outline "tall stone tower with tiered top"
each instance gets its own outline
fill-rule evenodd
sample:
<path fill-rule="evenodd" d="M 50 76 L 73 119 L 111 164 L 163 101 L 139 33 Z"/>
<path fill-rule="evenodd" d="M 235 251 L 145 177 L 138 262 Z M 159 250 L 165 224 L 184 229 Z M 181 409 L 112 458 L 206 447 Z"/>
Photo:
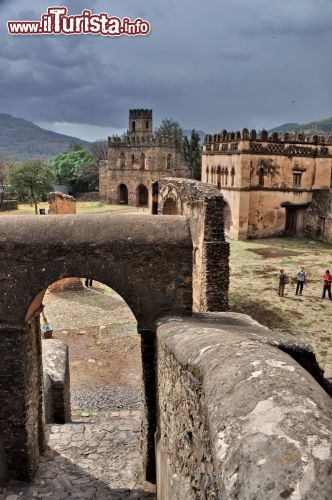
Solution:
<path fill-rule="evenodd" d="M 165 136 L 157 139 L 153 134 L 153 128 L 152 109 L 134 109 L 129 111 L 129 127 L 125 136 L 121 138 L 117 137 L 108 137 L 108 159 L 101 164 L 99 174 L 100 197 L 110 204 L 126 204 L 136 206 L 147 206 L 151 208 L 153 203 L 152 188 L 152 183 L 164 177 L 191 177 L 191 171 L 184 159 L 181 145 L 172 137 Z"/>

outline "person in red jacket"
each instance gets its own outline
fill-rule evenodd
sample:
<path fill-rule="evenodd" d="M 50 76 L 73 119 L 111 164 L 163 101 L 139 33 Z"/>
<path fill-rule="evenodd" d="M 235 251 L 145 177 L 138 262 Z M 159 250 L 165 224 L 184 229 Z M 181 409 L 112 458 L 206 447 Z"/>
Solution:
<path fill-rule="evenodd" d="M 324 299 L 327 291 L 329 300 L 332 300 L 331 292 L 332 276 L 329 270 L 326 270 L 322 277 L 323 283 L 323 290 L 322 299 Z"/>

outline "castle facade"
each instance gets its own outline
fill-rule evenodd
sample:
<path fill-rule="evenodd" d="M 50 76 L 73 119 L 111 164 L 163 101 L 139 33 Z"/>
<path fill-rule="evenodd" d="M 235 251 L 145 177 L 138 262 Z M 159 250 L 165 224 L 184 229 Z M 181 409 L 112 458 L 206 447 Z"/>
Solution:
<path fill-rule="evenodd" d="M 162 137 L 157 139 L 153 134 L 152 109 L 134 109 L 129 111 L 129 127 L 125 138 L 109 137 L 108 142 L 108 158 L 106 162 L 102 162 L 99 171 L 99 178 L 100 198 L 111 204 L 119 204 L 153 208 L 152 183 L 164 177 L 191 177 L 191 172 L 183 157 L 183 153 L 179 144 L 173 137 Z M 157 199 L 153 202 L 157 204 Z"/>
<path fill-rule="evenodd" d="M 283 235 L 289 236 L 307 234 L 307 214 L 314 194 L 322 190 L 329 194 L 331 185 L 332 163 L 332 139 L 318 136 L 306 137 L 302 134 L 298 134 L 294 137 L 287 133 L 281 134 L 263 131 L 259 134 L 254 130 L 243 129 L 243 132 L 231 132 L 223 131 L 217 134 L 205 136 L 202 160 L 202 181 L 216 186 L 224 196 L 224 219 L 225 231 L 231 238 L 238 239 Z M 332 216 L 324 221 L 324 230 L 332 233 Z"/>

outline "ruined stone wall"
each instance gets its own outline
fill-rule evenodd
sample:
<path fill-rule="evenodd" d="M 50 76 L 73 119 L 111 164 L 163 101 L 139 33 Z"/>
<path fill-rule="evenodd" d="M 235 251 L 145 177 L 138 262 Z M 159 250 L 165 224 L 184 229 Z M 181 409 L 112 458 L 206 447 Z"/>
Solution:
<path fill-rule="evenodd" d="M 305 235 L 311 238 L 320 240 L 332 243 L 332 189 L 324 190 L 314 191 L 312 197 L 312 201 L 306 213 L 305 222 Z"/>
<path fill-rule="evenodd" d="M 181 498 L 192 500 L 216 498 L 235 499 L 261 498 L 268 499 L 291 498 L 295 491 L 298 498 L 326 500 L 332 496 L 332 486 L 329 473 L 332 464 L 331 447 L 331 428 L 332 410 L 329 396 L 307 371 L 283 351 L 312 355 L 311 348 L 288 337 L 280 338 L 247 316 L 233 313 L 201 314 L 185 321 L 169 318 L 161 321 L 157 329 L 158 367 L 157 494 L 158 500 Z"/>
<path fill-rule="evenodd" d="M 43 379 L 44 377 L 44 397 L 45 419 L 45 423 L 55 423 L 62 424 L 71 421 L 70 394 L 69 356 L 67 344 L 57 339 L 42 340 Z"/>
<path fill-rule="evenodd" d="M 51 214 L 76 214 L 76 200 L 71 196 L 58 192 L 53 192 L 48 195 L 49 208 L 48 213 Z"/>
<path fill-rule="evenodd" d="M 44 442 L 44 436 L 42 404 L 42 376 L 40 336 L 38 320 L 33 318 L 26 327 L 21 328 L 8 324 L 2 324 L 0 330 L 0 354 L 1 358 L 0 369 L 0 433 L 3 437 L 3 442 L 10 477 L 18 479 L 32 479 L 39 460 L 39 453 L 43 450 Z"/>
<path fill-rule="evenodd" d="M 165 205 L 171 200 L 179 214 L 183 215 L 189 219 L 193 245 L 193 311 L 215 311 L 228 310 L 229 262 L 229 245 L 225 242 L 223 220 L 223 198 L 217 189 L 197 181 L 187 179 L 165 178 L 158 181 L 158 213 L 163 214 Z"/>

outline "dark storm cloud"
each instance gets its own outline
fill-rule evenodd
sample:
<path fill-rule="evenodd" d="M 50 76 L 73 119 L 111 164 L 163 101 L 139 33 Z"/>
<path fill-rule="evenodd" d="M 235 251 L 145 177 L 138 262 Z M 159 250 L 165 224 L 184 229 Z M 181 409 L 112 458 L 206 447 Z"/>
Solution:
<path fill-rule="evenodd" d="M 278 0 L 271 4 L 261 0 L 239 0 L 232 2 L 213 0 L 193 4 L 190 0 L 156 2 L 152 0 L 142 2 L 66 0 L 70 14 L 80 14 L 86 7 L 94 13 L 106 12 L 120 17 L 143 18 L 151 22 L 151 33 L 146 37 L 126 37 L 112 38 L 88 35 L 64 36 L 9 36 L 4 25 L 0 29 L 0 112 L 7 112 L 36 121 L 64 121 L 126 128 L 128 109 L 134 107 L 153 107 L 156 121 L 166 116 L 176 118 L 185 128 L 198 127 L 212 132 L 221 128 L 240 128 L 244 126 L 269 127 L 285 121 L 304 121 L 331 115 L 329 82 L 332 76 L 331 66 L 326 62 L 330 59 L 332 7 L 330 0 Z M 24 0 L 5 2 L 0 1 L 1 18 L 6 20 L 25 19 L 38 20 L 49 4 L 45 1 L 37 0 L 28 9 Z"/>

